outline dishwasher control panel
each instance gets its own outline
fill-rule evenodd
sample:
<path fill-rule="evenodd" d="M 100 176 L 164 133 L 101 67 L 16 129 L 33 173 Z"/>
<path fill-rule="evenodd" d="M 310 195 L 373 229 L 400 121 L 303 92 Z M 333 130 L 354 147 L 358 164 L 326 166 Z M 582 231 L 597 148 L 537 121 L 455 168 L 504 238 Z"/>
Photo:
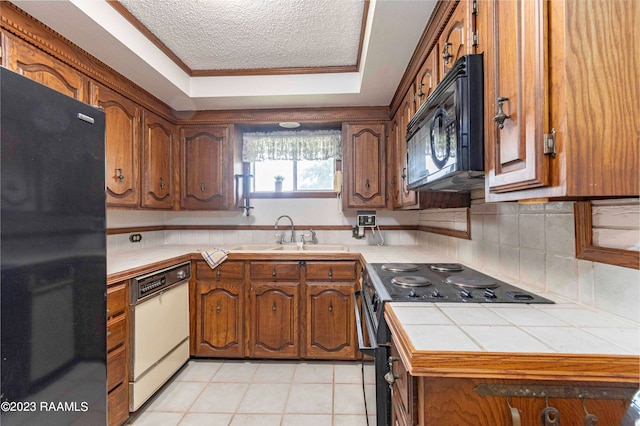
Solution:
<path fill-rule="evenodd" d="M 173 286 L 182 282 L 190 280 L 191 272 L 190 262 L 186 262 L 181 264 L 160 270 L 131 279 L 130 284 L 130 304 L 135 305 L 143 300 L 168 289 Z"/>

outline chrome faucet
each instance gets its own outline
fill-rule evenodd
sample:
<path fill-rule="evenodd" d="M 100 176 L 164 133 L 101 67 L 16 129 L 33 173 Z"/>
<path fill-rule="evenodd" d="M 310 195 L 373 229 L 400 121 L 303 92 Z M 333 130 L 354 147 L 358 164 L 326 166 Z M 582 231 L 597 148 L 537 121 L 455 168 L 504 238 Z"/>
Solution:
<path fill-rule="evenodd" d="M 291 224 L 291 236 L 290 241 L 291 243 L 295 243 L 295 231 L 293 221 L 290 216 L 286 215 L 281 215 L 283 216 L 278 217 L 275 223 L 275 229 L 277 232 L 278 228 L 278 224 L 281 218 L 288 218 Z M 280 239 L 279 243 L 282 244 L 284 243 L 285 232 L 281 232 L 283 233 L 276 233 L 275 235 L 280 237 Z"/>

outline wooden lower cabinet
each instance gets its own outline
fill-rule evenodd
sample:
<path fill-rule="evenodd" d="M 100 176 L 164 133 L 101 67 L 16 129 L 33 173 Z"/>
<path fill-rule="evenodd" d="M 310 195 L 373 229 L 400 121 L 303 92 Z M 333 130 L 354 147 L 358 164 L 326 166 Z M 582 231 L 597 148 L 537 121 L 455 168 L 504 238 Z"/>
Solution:
<path fill-rule="evenodd" d="M 418 417 L 417 408 L 418 404 L 417 383 L 417 378 L 410 375 L 399 355 L 395 345 L 391 345 L 390 351 L 389 366 L 391 370 L 392 378 L 390 383 L 392 399 L 392 425 L 397 426 L 412 426 L 418 424 Z"/>
<path fill-rule="evenodd" d="M 330 262 L 324 261 L 311 261 L 306 263 L 305 329 L 306 343 L 304 349 L 304 357 L 308 359 L 356 359 L 357 350 L 354 310 L 352 296 L 355 290 L 359 264 L 355 261 Z"/>
<path fill-rule="evenodd" d="M 193 269 L 196 273 L 195 296 L 195 326 L 192 333 L 195 337 L 195 356 L 212 356 L 231 357 L 235 358 L 244 356 L 244 310 L 245 304 L 244 277 L 245 261 L 227 261 L 212 270 L 205 261 L 198 261 Z"/>
<path fill-rule="evenodd" d="M 515 424 L 509 407 L 517 408 L 522 426 L 537 426 L 543 424 L 542 414 L 546 407 L 553 407 L 559 412 L 558 423 L 550 423 L 566 426 L 582 426 L 586 424 L 619 425 L 630 401 L 611 399 L 600 399 L 562 398 L 526 397 L 484 396 L 479 393 L 480 389 L 492 387 L 498 391 L 504 386 L 514 386 L 519 389 L 532 389 L 535 385 L 548 389 L 567 389 L 568 395 L 575 389 L 591 389 L 595 391 L 602 387 L 625 387 L 620 384 L 567 381 L 557 381 L 509 380 L 474 378 L 426 378 L 420 378 L 420 410 L 424 420 L 424 425 L 441 425 L 445 424 L 507 426 Z M 587 412 L 597 419 L 597 423 L 586 423 Z"/>
<path fill-rule="evenodd" d="M 300 283 L 294 282 L 285 282 L 283 283 L 252 283 L 251 288 L 249 317 L 251 322 L 251 327 L 249 347 L 251 357 L 283 358 L 298 358 L 300 354 L 299 312 L 300 298 Z"/>
<path fill-rule="evenodd" d="M 191 355 L 199 357 L 356 360 L 358 355 L 353 304 L 351 296 L 357 287 L 357 277 L 361 268 L 360 263 L 355 260 L 326 261 L 264 260 L 231 260 L 224 262 L 213 271 L 204 261 L 194 261 L 195 278 L 192 282 L 191 308 L 192 312 L 191 343 Z"/>
<path fill-rule="evenodd" d="M 129 395 L 128 390 L 128 347 L 127 324 L 127 281 L 123 281 L 107 287 L 107 389 L 108 393 L 107 402 L 107 419 L 108 425 L 123 425 L 129 417 L 128 404 Z"/>
<path fill-rule="evenodd" d="M 551 381 L 517 379 L 437 377 L 416 377 L 409 374 L 408 369 L 400 358 L 394 344 L 392 344 L 390 362 L 393 374 L 392 393 L 392 425 L 397 426 L 419 425 L 425 426 L 460 425 L 495 426 L 535 426 L 547 424 L 560 424 L 564 426 L 582 426 L 586 424 L 619 425 L 632 396 L 637 389 L 637 383 L 585 382 L 571 379 Z M 547 407 L 555 408 L 559 414 L 556 423 L 544 423 L 543 412 Z M 540 395 L 545 392 L 550 398 L 514 396 L 524 393 Z M 617 394 L 629 394 L 629 400 L 607 399 Z M 597 422 L 588 423 L 587 414 Z M 578 395 L 591 395 L 586 400 Z M 603 391 L 609 396 L 599 398 Z"/>

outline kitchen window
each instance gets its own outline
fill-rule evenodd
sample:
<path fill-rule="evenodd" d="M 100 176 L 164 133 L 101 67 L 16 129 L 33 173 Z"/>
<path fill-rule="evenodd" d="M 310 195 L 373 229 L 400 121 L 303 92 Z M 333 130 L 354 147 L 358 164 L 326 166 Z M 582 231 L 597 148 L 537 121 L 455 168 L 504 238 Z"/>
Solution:
<path fill-rule="evenodd" d="M 341 130 L 308 130 L 261 132 L 248 132 L 243 134 L 243 162 L 254 177 L 251 182 L 253 196 L 272 196 L 276 197 L 291 196 L 322 196 L 322 192 L 332 197 L 334 186 L 334 175 L 341 158 Z"/>

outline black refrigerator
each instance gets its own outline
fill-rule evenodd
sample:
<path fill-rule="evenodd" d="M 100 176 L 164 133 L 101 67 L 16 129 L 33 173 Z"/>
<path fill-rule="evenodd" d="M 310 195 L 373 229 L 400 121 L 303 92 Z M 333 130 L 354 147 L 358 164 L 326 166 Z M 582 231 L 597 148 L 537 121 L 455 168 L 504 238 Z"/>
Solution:
<path fill-rule="evenodd" d="M 1 267 L 0 425 L 106 425 L 106 267 L 105 172 L 105 115 L 101 110 L 68 97 L 0 66 L 0 143 L 1 175 L 0 179 Z"/>

